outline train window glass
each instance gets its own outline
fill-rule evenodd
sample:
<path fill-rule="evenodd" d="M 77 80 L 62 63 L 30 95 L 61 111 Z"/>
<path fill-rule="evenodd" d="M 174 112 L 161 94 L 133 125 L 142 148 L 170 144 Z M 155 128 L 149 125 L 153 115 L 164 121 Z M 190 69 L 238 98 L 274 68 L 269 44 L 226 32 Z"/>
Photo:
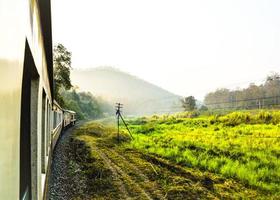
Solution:
<path fill-rule="evenodd" d="M 47 135 L 48 131 L 48 117 L 49 119 L 48 112 L 48 98 L 46 101 L 46 112 L 45 110 L 46 114 L 45 127 L 45 152 L 47 157 L 48 155 L 48 148 L 47 150 L 48 143 L 48 139 Z"/>
<path fill-rule="evenodd" d="M 42 119 L 41 126 L 41 173 L 46 173 L 45 164 L 45 156 L 46 146 L 45 148 L 46 142 L 45 144 L 46 136 L 45 132 L 46 128 L 45 126 L 46 116 L 46 94 L 44 90 L 43 89 L 42 100 L 42 116 L 41 121 Z"/>
<path fill-rule="evenodd" d="M 57 124 L 58 126 L 60 122 L 60 113 L 58 113 Z"/>
<path fill-rule="evenodd" d="M 37 196 L 37 187 L 38 181 L 37 183 L 38 178 L 37 177 L 40 172 L 38 174 L 37 162 L 38 164 L 38 155 L 40 155 L 38 151 L 38 130 L 37 126 L 38 114 L 38 106 L 39 78 L 35 79 L 32 79 L 31 84 L 31 167 L 31 176 L 32 182 L 31 180 L 32 191 L 33 189 L 32 194 L 33 196 Z"/>
<path fill-rule="evenodd" d="M 47 113 L 47 118 L 46 123 L 47 127 L 46 131 L 47 129 L 46 134 L 46 146 L 45 144 L 46 148 L 46 154 L 48 157 L 49 153 L 49 139 L 50 125 L 49 127 L 50 123 L 50 113 L 49 109 L 50 110 L 49 102 L 47 99 L 47 111 L 46 109 Z"/>
<path fill-rule="evenodd" d="M 54 130 L 56 126 L 56 112 L 54 110 L 53 115 L 53 126 L 52 126 Z"/>
<path fill-rule="evenodd" d="M 38 95 L 39 83 L 39 76 L 37 72 L 33 57 L 28 44 L 26 40 L 24 63 L 23 75 L 22 84 L 21 109 L 21 122 L 20 145 L 20 199 L 30 199 L 36 196 L 37 180 L 36 182 L 37 171 L 36 167 L 34 168 L 31 166 L 36 166 L 37 158 L 37 122 Z"/>
<path fill-rule="evenodd" d="M 53 113 L 51 105 L 50 104 L 49 111 L 49 117 L 50 115 L 49 122 L 49 133 L 48 131 L 49 143 L 48 143 L 50 150 L 51 148 L 51 143 L 52 137 L 53 123 Z"/>

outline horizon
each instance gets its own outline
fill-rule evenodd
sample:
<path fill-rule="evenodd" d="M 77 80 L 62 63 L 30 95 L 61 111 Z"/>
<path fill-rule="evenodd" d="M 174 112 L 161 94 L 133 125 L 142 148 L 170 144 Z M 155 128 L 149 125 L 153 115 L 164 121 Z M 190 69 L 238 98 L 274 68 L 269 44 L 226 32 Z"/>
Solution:
<path fill-rule="evenodd" d="M 167 89 L 155 84 L 150 82 L 147 80 L 143 79 L 143 78 L 129 72 L 124 71 L 121 69 L 115 67 L 109 66 L 97 66 L 97 67 L 77 68 L 73 68 L 72 71 L 87 71 L 103 69 L 115 71 L 123 73 L 153 85 L 157 87 L 180 97 L 187 97 L 179 94 L 177 94 Z M 226 85 L 223 87 L 216 88 L 213 90 L 206 92 L 205 96 L 206 95 L 209 93 L 214 92 L 219 89 L 228 89 L 232 91 L 235 90 L 241 90 L 246 88 L 249 87 L 250 84 L 254 84 L 258 86 L 259 86 L 265 82 L 267 76 L 271 74 L 266 74 L 262 79 L 249 81 L 244 82 L 234 83 Z M 73 86 L 78 86 L 78 87 L 80 91 L 88 92 L 90 92 L 83 88 L 81 88 L 76 84 Z M 205 97 L 204 95 L 203 98 L 198 98 L 195 96 L 194 96 L 198 101 L 203 102 Z M 73 75 L 74 74 L 70 75 L 73 76 Z"/>
<path fill-rule="evenodd" d="M 197 1 L 193 2 L 177 1 L 143 1 L 139 2 L 122 0 L 117 2 L 106 0 L 101 2 L 86 0 L 81 4 L 64 0 L 53 1 L 53 36 L 55 44 L 62 43 L 72 54 L 73 68 L 93 68 L 101 66 L 111 66 L 129 73 L 180 96 L 194 96 L 201 101 L 206 94 L 219 88 L 227 88 L 231 89 L 248 86 L 252 82 L 259 84 L 272 72 L 279 72 L 280 66 L 280 26 L 279 22 L 280 14 L 277 9 L 280 5 L 280 1 L 245 1 Z"/>

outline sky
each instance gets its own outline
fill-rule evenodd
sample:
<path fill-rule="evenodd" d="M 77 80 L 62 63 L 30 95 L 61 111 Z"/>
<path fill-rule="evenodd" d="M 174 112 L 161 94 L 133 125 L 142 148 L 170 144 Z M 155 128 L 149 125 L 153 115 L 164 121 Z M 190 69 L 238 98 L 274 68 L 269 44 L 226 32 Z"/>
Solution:
<path fill-rule="evenodd" d="M 54 0 L 52 4 L 53 44 L 61 43 L 72 52 L 72 67 L 83 69 L 104 66 L 111 66 L 139 77 L 181 96 L 193 95 L 202 101 L 205 94 L 218 88 L 226 87 L 232 89 L 245 86 L 252 82 L 261 83 L 270 72 L 280 72 L 280 0 L 274 0 L 146 0 Z"/>

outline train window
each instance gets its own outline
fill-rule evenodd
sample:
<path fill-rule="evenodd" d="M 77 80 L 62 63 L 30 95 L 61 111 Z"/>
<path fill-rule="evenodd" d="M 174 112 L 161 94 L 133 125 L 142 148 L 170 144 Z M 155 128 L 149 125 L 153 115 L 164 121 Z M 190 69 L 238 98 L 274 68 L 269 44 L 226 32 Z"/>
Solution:
<path fill-rule="evenodd" d="M 49 125 L 48 123 L 49 130 L 47 134 L 48 134 L 48 148 L 50 145 L 51 139 L 50 135 L 51 137 L 51 129 L 52 131 L 51 124 L 52 114 L 51 109 L 51 105 L 49 105 L 49 111 L 48 109 L 49 115 L 49 123 L 48 121 Z"/>
<path fill-rule="evenodd" d="M 57 128 L 56 127 L 56 112 L 54 110 L 53 115 L 53 129 Z"/>
<path fill-rule="evenodd" d="M 51 127 L 49 135 L 50 139 L 50 143 L 52 139 L 52 133 L 51 135 L 53 128 L 53 123 L 54 113 L 50 107 L 50 117 L 51 115 L 50 120 L 50 129 Z"/>
<path fill-rule="evenodd" d="M 46 171 L 45 166 L 46 168 L 45 159 L 45 155 L 46 153 L 45 154 L 46 149 L 45 144 L 46 146 L 45 140 L 46 140 L 45 136 L 46 138 L 46 132 L 45 134 L 46 128 L 45 122 L 46 120 L 46 94 L 44 90 L 43 89 L 42 100 L 42 116 L 41 121 L 42 119 L 41 126 L 41 171 L 42 173 L 46 173 Z"/>
<path fill-rule="evenodd" d="M 46 127 L 47 127 L 46 130 L 46 146 L 45 144 L 46 148 L 46 154 L 48 157 L 49 153 L 49 141 L 50 125 L 50 111 L 49 102 L 47 99 L 47 111 L 46 109 L 47 114 Z"/>
<path fill-rule="evenodd" d="M 37 188 L 37 182 L 32 180 L 36 180 L 36 175 L 37 173 L 36 168 L 32 168 L 32 166 L 36 166 L 37 158 L 37 120 L 38 95 L 39 81 L 39 76 L 37 72 L 33 58 L 28 44 L 26 40 L 24 63 L 23 75 L 22 84 L 21 109 L 21 121 L 20 144 L 20 199 L 31 199 L 31 197 L 36 195 L 36 190 L 32 190 L 32 188 Z"/>

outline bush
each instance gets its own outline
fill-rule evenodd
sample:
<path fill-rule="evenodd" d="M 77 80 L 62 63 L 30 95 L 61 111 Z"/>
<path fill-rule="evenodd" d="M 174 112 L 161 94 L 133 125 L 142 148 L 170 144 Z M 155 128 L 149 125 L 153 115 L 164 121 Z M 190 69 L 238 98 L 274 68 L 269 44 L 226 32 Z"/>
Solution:
<path fill-rule="evenodd" d="M 177 113 L 178 114 L 174 115 L 174 117 L 179 118 L 194 118 L 200 116 L 200 112 L 198 111 L 191 111 L 187 112 Z"/>
<path fill-rule="evenodd" d="M 242 124 L 270 124 L 268 123 L 276 124 L 280 123 L 280 112 L 278 111 L 259 111 L 255 113 L 255 114 L 247 112 L 233 112 L 224 116 L 218 118 L 220 119 L 216 120 L 218 121 L 225 124 L 227 126 L 234 126 Z"/>
<path fill-rule="evenodd" d="M 155 128 L 153 124 L 149 123 L 147 124 L 146 124 L 140 127 L 137 131 L 138 133 L 147 134 L 152 132 L 155 131 Z"/>
<path fill-rule="evenodd" d="M 128 123 L 132 125 L 143 125 L 147 123 L 148 123 L 149 120 L 145 117 L 141 117 L 139 118 L 138 118 L 134 120 L 129 120 Z"/>
<path fill-rule="evenodd" d="M 232 113 L 231 113 L 225 116 L 219 118 L 219 121 L 223 123 L 227 126 L 234 126 L 244 123 L 249 123 L 251 118 L 250 114 L 246 112 L 234 112 Z"/>
<path fill-rule="evenodd" d="M 273 118 L 271 113 L 270 113 L 266 111 L 263 111 L 259 112 L 255 117 L 255 121 L 256 119 L 255 123 L 270 123 Z"/>

